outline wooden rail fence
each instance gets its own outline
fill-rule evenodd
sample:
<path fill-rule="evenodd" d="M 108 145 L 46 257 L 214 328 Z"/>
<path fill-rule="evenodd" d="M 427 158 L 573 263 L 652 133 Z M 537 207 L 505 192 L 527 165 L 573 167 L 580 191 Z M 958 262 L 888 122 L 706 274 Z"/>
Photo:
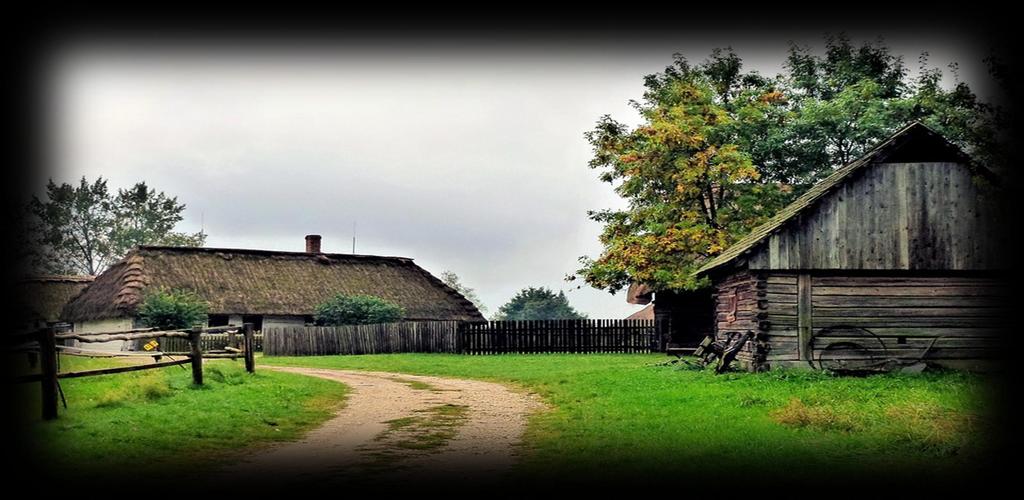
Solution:
<path fill-rule="evenodd" d="M 656 351 L 658 347 L 653 320 L 542 320 L 538 321 L 496 321 L 475 323 L 455 322 L 414 322 L 326 327 L 280 327 L 264 329 L 264 351 L 266 355 L 287 356 L 396 353 L 408 352 L 480 354 L 527 353 L 639 353 Z"/>
<path fill-rule="evenodd" d="M 12 335 L 6 339 L 9 351 L 26 353 L 31 357 L 37 355 L 41 373 L 20 376 L 13 379 L 14 383 L 28 383 L 39 382 L 41 386 L 42 417 L 47 421 L 58 417 L 59 379 L 114 374 L 187 364 L 191 364 L 193 384 L 203 385 L 203 358 L 244 358 L 246 370 L 250 373 L 255 373 L 255 347 L 253 325 L 247 322 L 242 327 L 234 326 L 167 331 L 161 331 L 153 328 L 114 332 L 84 333 L 80 332 L 58 333 L 54 327 L 35 332 Z M 95 351 L 80 347 L 58 346 L 57 342 L 71 340 L 86 344 L 114 341 L 134 341 L 157 338 L 168 339 L 186 339 L 189 350 L 181 352 L 172 352 L 166 349 L 142 354 Z M 141 356 L 154 358 L 154 362 L 149 364 L 123 366 L 75 372 L 58 372 L 58 349 L 62 349 L 64 354 L 91 357 Z M 204 333 L 210 334 L 223 333 L 227 336 L 229 345 L 222 350 L 204 352 L 202 337 Z M 159 361 L 166 356 L 172 361 Z M 242 339 L 237 338 L 238 333 L 242 333 Z M 173 357 L 182 357 L 174 361 Z"/>

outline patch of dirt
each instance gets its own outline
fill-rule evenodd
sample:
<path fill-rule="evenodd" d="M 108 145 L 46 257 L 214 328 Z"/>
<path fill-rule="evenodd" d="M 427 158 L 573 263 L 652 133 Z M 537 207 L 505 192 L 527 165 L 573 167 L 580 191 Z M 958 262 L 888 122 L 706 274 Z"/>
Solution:
<path fill-rule="evenodd" d="M 499 480 L 509 471 L 519 457 L 521 440 L 529 414 L 544 408 L 538 397 L 495 383 L 393 373 L 283 367 L 265 368 L 340 381 L 351 389 L 345 406 L 336 416 L 298 441 L 252 452 L 237 463 L 225 468 L 222 472 L 234 477 L 247 476 L 258 477 L 277 486 L 314 480 L 319 484 L 361 481 L 379 483 L 383 480 L 420 480 L 441 481 L 471 478 L 483 481 Z"/>

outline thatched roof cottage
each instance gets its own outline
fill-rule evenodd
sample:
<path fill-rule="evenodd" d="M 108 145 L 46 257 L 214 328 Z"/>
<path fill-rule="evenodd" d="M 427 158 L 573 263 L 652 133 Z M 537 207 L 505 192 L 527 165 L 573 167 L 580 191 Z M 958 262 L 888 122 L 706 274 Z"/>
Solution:
<path fill-rule="evenodd" d="M 209 326 L 251 322 L 259 329 L 276 326 L 301 326 L 311 321 L 315 306 L 336 294 L 365 294 L 378 296 L 404 307 L 406 320 L 449 320 L 484 321 L 483 316 L 471 302 L 408 258 L 365 255 L 321 253 L 319 235 L 307 236 L 305 253 L 265 250 L 147 246 L 139 247 L 103 273 L 82 293 L 65 306 L 62 318 L 74 323 L 77 331 L 121 330 L 133 327 L 136 307 L 147 290 L 155 288 L 174 288 L 194 291 L 209 302 Z"/>

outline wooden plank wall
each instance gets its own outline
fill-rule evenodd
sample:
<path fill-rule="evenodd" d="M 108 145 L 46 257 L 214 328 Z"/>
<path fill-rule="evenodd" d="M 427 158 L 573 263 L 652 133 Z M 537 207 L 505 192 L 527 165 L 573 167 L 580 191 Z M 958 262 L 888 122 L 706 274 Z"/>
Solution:
<path fill-rule="evenodd" d="M 841 353 L 851 358 L 888 357 L 915 359 L 928 348 L 926 360 L 981 360 L 995 358 L 1001 335 L 1009 325 L 1009 287 L 996 278 L 959 276 L 850 276 L 809 274 L 810 290 L 809 330 L 814 339 L 806 355 L 799 350 L 800 302 L 798 274 L 771 273 L 764 275 L 767 325 L 761 323 L 762 338 L 768 346 L 766 362 L 818 359 L 822 349 L 834 342 L 854 342 L 869 348 L 864 352 Z"/>
<path fill-rule="evenodd" d="M 826 332 L 827 336 L 815 338 L 814 357 L 827 343 L 846 340 L 857 341 L 866 346 L 880 346 L 870 354 L 878 357 L 884 353 L 879 344 L 884 344 L 886 356 L 915 359 L 931 344 L 926 359 L 935 360 L 992 359 L 997 355 L 1001 333 L 1010 325 L 1009 288 L 996 278 L 966 277 L 812 276 L 813 331 L 816 336 Z M 825 329 L 849 326 L 867 329 L 882 340 L 864 338 L 863 334 L 851 333 L 848 337 L 842 332 L 858 330 L 841 328 L 838 332 Z"/>
<path fill-rule="evenodd" d="M 767 345 L 766 361 L 795 361 L 799 359 L 799 317 L 798 313 L 799 291 L 798 274 L 767 274 L 762 278 L 765 283 L 764 303 L 767 321 L 762 323 L 762 338 Z"/>
<path fill-rule="evenodd" d="M 493 321 L 484 323 L 467 323 L 463 336 L 463 352 L 467 354 L 546 353 L 643 353 L 657 351 L 659 342 L 653 320 L 590 319 L 584 320 Z"/>
<path fill-rule="evenodd" d="M 999 199 L 993 188 L 975 181 L 967 167 L 954 163 L 881 163 L 870 166 L 840 186 L 767 240 L 749 259 L 749 268 L 755 270 L 840 270 L 993 270 L 1005 266 L 1002 253 L 1012 232 L 1003 230 L 1000 211 L 994 201 Z"/>
<path fill-rule="evenodd" d="M 409 352 L 460 353 L 460 321 L 437 321 L 433 322 L 413 322 L 325 327 L 313 326 L 264 328 L 264 354 L 275 356 L 289 356 L 398 353 Z"/>

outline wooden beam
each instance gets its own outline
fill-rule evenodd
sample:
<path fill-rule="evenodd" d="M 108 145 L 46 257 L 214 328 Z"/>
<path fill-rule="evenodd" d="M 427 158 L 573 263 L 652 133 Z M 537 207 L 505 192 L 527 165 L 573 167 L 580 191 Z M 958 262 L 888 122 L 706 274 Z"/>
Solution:
<path fill-rule="evenodd" d="M 87 343 L 105 342 L 119 340 L 127 341 L 141 339 L 164 337 L 173 337 L 188 338 L 190 333 L 175 331 L 152 331 L 141 333 L 107 334 L 75 333 L 70 333 L 57 335 L 56 338 L 61 340 L 72 339 Z"/>
<path fill-rule="evenodd" d="M 160 362 L 147 364 L 118 367 L 84 371 L 60 373 L 56 376 L 61 379 L 68 378 L 75 378 L 100 375 L 112 374 L 137 371 L 160 368 L 190 363 L 192 359 L 183 359 L 174 361 Z"/>
<path fill-rule="evenodd" d="M 226 326 L 203 328 L 196 328 L 184 330 L 167 330 L 161 331 L 154 328 L 137 329 L 114 332 L 76 332 L 66 333 L 55 335 L 58 340 L 72 339 L 84 342 L 103 342 L 115 340 L 131 340 L 162 337 L 174 337 L 187 338 L 197 330 L 201 333 L 215 333 L 236 332 L 241 328 L 235 324 Z"/>
<path fill-rule="evenodd" d="M 798 351 L 799 359 L 807 361 L 811 359 L 811 338 L 813 326 L 812 301 L 812 291 L 811 276 L 808 274 L 799 274 L 798 279 L 797 291 L 798 299 L 797 316 L 798 338 Z"/>

